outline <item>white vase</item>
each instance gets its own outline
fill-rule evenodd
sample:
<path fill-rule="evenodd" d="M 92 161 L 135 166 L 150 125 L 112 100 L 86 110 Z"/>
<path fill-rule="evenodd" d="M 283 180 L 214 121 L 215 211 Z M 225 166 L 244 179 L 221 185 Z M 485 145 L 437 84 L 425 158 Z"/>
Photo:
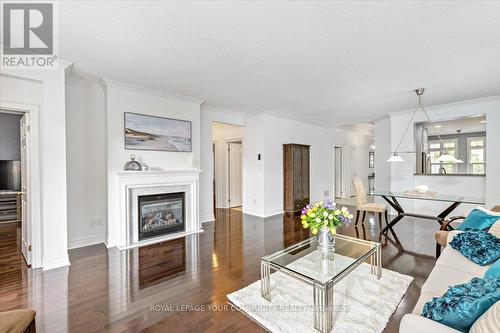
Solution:
<path fill-rule="evenodd" d="M 333 260 L 335 251 L 335 237 L 330 231 L 329 227 L 323 227 L 319 229 L 317 236 L 318 244 L 317 248 L 320 253 L 322 259 Z"/>

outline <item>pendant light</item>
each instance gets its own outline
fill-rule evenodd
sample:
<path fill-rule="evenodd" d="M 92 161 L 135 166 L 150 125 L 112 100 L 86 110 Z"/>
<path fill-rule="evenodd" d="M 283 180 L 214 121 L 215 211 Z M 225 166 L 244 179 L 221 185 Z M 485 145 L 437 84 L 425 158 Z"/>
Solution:
<path fill-rule="evenodd" d="M 419 88 L 414 90 L 418 98 L 418 104 L 413 112 L 411 117 L 401 138 L 396 148 L 396 149 L 388 159 L 387 162 L 402 162 L 405 160 L 398 154 L 400 153 L 399 149 L 410 127 L 413 123 L 416 114 L 419 109 L 423 112 L 427 119 L 430 123 L 432 122 L 427 112 L 421 102 L 421 98 L 426 88 Z M 440 155 L 437 161 L 451 163 L 456 163 L 457 159 L 453 156 L 449 154 L 445 148 L 444 154 Z M 442 146 L 444 147 L 444 144 L 436 128 L 433 126 L 435 134 L 436 134 Z M 410 153 L 415 153 L 414 151 Z"/>

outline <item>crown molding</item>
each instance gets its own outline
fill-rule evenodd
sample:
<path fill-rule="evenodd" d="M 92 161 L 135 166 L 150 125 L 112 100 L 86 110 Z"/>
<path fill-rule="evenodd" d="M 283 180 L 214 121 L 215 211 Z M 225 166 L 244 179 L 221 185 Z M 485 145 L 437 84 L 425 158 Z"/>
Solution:
<path fill-rule="evenodd" d="M 105 85 L 104 87 L 101 82 L 91 81 L 83 80 L 70 77 L 67 81 L 68 84 L 76 85 L 82 87 L 86 88 L 95 89 L 103 91 L 105 89 Z"/>
<path fill-rule="evenodd" d="M 500 95 L 496 95 L 492 96 L 480 98 L 449 103 L 433 105 L 426 105 L 425 108 L 427 111 L 440 110 L 438 109 L 449 108 L 463 105 L 472 104 L 480 104 L 480 103 L 500 101 Z M 413 112 L 414 108 L 404 110 L 392 112 L 386 116 L 400 115 Z M 478 114 L 482 113 L 479 110 Z"/>
<path fill-rule="evenodd" d="M 203 100 L 181 95 L 179 95 L 164 91 L 135 85 L 103 78 L 101 80 L 105 87 L 112 87 L 130 90 L 131 91 L 147 94 L 154 96 L 163 97 L 180 101 L 187 102 L 195 103 L 200 105 L 204 102 Z"/>

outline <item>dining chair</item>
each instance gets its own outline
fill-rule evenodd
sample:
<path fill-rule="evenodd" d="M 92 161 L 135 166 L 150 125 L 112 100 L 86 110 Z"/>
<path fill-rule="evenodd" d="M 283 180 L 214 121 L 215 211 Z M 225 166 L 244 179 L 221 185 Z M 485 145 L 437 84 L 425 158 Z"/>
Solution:
<path fill-rule="evenodd" d="M 380 229 L 382 229 L 382 213 L 384 213 L 386 226 L 388 223 L 388 205 L 381 203 L 368 203 L 367 201 L 366 194 L 363 183 L 358 177 L 353 177 L 352 182 L 354 187 L 356 200 L 356 210 L 357 208 L 356 216 L 356 220 L 355 225 L 358 224 L 360 212 L 363 212 L 361 222 L 363 224 L 366 216 L 366 212 L 378 213 L 378 216 Z"/>
<path fill-rule="evenodd" d="M 34 310 L 26 309 L 19 309 L 15 310 L 0 312 L 0 332 L 13 333 L 36 333 L 36 328 L 35 319 L 36 313 Z"/>

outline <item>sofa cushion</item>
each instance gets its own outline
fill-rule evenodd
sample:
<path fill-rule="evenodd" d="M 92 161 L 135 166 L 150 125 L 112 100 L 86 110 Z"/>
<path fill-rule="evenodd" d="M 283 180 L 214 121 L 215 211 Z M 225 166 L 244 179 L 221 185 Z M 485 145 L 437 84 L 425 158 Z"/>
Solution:
<path fill-rule="evenodd" d="M 496 278 L 500 277 L 500 259 L 496 261 L 496 262 L 489 266 L 488 270 L 485 272 L 484 277 L 487 278 Z"/>
<path fill-rule="evenodd" d="M 418 300 L 412 312 L 412 313 L 420 315 L 422 313 L 423 307 L 427 302 L 431 301 L 434 297 L 438 297 L 442 296 L 443 293 L 436 293 L 432 292 L 422 291 Z"/>
<path fill-rule="evenodd" d="M 500 301 L 499 301 L 489 308 L 479 319 L 475 321 L 471 328 L 470 333 L 481 333 L 500 332 Z"/>
<path fill-rule="evenodd" d="M 483 276 L 489 267 L 490 266 L 481 266 L 471 261 L 464 257 L 461 253 L 454 249 L 450 247 L 446 247 L 442 252 L 441 256 L 436 260 L 436 266 L 441 265 L 458 269 L 469 272 L 477 276 Z"/>
<path fill-rule="evenodd" d="M 468 332 L 475 321 L 480 317 L 491 307 L 500 300 L 500 278 L 493 279 L 481 278 L 476 277 L 465 283 L 450 287 L 442 297 L 435 298 L 431 301 L 425 304 L 423 308 L 422 316 L 436 321 L 463 332 Z"/>
<path fill-rule="evenodd" d="M 0 312 L 0 332 L 5 333 L 19 333 L 24 332 L 35 318 L 36 312 L 32 310 L 24 309 L 19 310 L 14 310 L 10 311 Z"/>
<path fill-rule="evenodd" d="M 433 293 L 441 295 L 451 286 L 468 282 L 473 278 L 478 276 L 476 273 L 463 270 L 459 268 L 445 265 L 436 265 L 425 282 L 422 287 L 422 291 Z"/>
<path fill-rule="evenodd" d="M 498 220 L 498 221 L 494 223 L 492 227 L 488 230 L 489 233 L 493 234 L 497 237 L 500 238 L 500 220 Z"/>
<path fill-rule="evenodd" d="M 411 314 L 406 314 L 402 319 L 400 323 L 399 330 L 400 333 L 455 333 L 460 332 L 447 326 L 441 324 L 429 319 L 423 317 L 419 315 Z"/>

